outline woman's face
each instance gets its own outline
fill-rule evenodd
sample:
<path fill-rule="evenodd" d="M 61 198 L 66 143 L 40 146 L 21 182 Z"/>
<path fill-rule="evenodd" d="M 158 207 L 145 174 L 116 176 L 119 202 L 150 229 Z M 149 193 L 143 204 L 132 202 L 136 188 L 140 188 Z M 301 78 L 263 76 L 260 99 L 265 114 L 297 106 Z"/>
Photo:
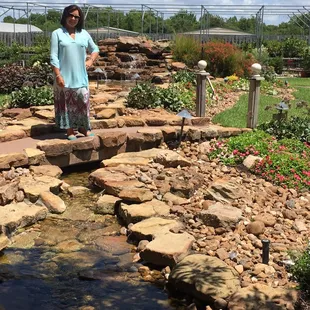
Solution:
<path fill-rule="evenodd" d="M 80 17 L 79 12 L 78 10 L 75 10 L 70 12 L 68 18 L 67 16 L 66 22 L 69 27 L 75 28 L 79 21 Z"/>

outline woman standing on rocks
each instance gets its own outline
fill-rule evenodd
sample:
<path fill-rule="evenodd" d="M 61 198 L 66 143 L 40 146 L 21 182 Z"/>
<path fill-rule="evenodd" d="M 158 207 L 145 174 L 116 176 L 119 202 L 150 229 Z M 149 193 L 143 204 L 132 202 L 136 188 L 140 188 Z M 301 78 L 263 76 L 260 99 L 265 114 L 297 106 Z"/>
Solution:
<path fill-rule="evenodd" d="M 59 128 L 67 130 L 67 139 L 72 140 L 77 139 L 74 133 L 75 127 L 85 136 L 92 136 L 89 117 L 89 90 L 87 70 L 94 62 L 98 56 L 99 49 L 87 31 L 83 29 L 84 17 L 82 10 L 76 5 L 70 5 L 64 9 L 61 20 L 62 27 L 52 32 L 51 41 L 51 52 L 50 59 L 55 78 L 54 89 L 55 123 Z M 91 53 L 90 58 L 87 59 L 87 50 Z"/>

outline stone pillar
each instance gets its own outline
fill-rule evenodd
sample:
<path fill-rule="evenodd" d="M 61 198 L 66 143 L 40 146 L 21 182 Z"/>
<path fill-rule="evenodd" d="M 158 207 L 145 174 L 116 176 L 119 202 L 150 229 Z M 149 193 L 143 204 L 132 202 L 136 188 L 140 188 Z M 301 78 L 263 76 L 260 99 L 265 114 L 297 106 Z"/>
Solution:
<path fill-rule="evenodd" d="M 249 128 L 256 128 L 258 119 L 258 111 L 260 96 L 260 82 L 265 79 L 264 78 L 260 76 L 261 66 L 261 65 L 256 63 L 252 65 L 253 76 L 249 79 L 250 83 L 248 102 L 247 124 L 248 129 Z"/>
<path fill-rule="evenodd" d="M 206 111 L 206 82 L 208 74 L 205 70 L 206 66 L 207 66 L 207 62 L 203 60 L 198 61 L 198 66 L 200 70 L 197 74 L 197 78 L 196 99 L 196 117 L 205 117 Z"/>

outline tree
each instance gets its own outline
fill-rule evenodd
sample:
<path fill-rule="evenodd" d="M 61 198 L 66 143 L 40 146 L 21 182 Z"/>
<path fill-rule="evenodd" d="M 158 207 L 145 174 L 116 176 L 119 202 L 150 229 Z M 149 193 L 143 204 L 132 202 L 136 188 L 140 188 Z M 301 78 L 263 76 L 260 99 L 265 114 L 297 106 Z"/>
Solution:
<path fill-rule="evenodd" d="M 14 18 L 11 16 L 7 16 L 3 18 L 3 22 L 6 23 L 14 23 Z"/>
<path fill-rule="evenodd" d="M 183 9 L 168 19 L 166 21 L 167 32 L 181 33 L 200 29 L 200 26 L 196 19 L 196 15 L 195 14 L 191 12 L 186 12 L 188 11 Z"/>

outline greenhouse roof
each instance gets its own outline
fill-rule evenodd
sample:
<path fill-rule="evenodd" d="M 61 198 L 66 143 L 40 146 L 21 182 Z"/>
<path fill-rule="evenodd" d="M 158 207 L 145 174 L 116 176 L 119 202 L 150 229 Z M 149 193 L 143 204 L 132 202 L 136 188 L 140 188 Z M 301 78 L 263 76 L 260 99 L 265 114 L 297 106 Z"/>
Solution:
<path fill-rule="evenodd" d="M 37 32 L 43 32 L 41 29 L 33 25 L 29 24 L 6 23 L 0 22 L 0 32 L 11 33 L 18 33 Z"/>
<path fill-rule="evenodd" d="M 223 36 L 227 35 L 246 36 L 253 36 L 254 34 L 246 32 L 224 28 L 216 27 L 212 28 L 209 28 L 207 33 L 210 35 L 216 35 Z M 182 33 L 185 34 L 200 34 L 200 30 L 196 30 L 198 31 L 193 31 Z M 204 33 L 207 31 L 205 29 L 204 32 L 202 30 L 202 33 Z"/>
<path fill-rule="evenodd" d="M 98 27 L 98 29 L 96 28 L 92 29 L 88 29 L 86 30 L 90 33 L 119 33 L 136 34 L 140 34 L 137 32 L 131 31 L 124 29 L 117 28 L 113 27 Z"/>

